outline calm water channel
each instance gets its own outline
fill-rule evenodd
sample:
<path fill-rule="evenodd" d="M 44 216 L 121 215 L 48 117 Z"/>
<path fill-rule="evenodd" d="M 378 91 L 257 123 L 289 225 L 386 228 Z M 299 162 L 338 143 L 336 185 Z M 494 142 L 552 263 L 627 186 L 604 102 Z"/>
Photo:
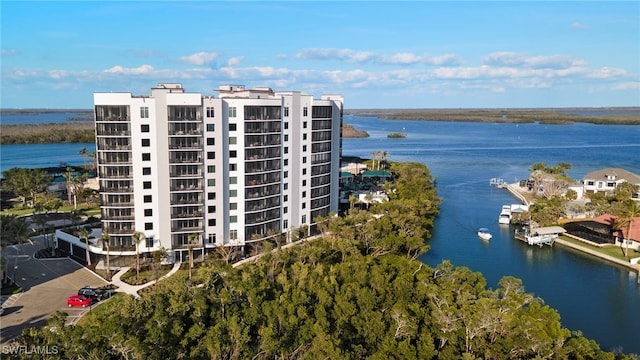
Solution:
<path fill-rule="evenodd" d="M 502 276 L 513 276 L 523 280 L 526 291 L 544 299 L 545 303 L 559 311 L 563 325 L 572 330 L 579 330 L 599 343 L 603 349 L 640 353 L 640 287 L 637 283 L 637 273 L 559 246 L 539 248 L 529 246 L 512 238 L 513 229 L 498 225 L 497 218 L 502 205 L 518 202 L 507 192 L 489 185 L 489 179 L 496 177 L 511 182 L 528 177 L 528 168 L 539 161 L 551 166 L 563 161 L 572 164 L 569 176 L 578 179 L 590 171 L 608 167 L 621 167 L 640 175 L 640 126 L 608 126 L 585 124 L 566 125 L 457 123 L 447 122 L 384 120 L 373 118 L 347 116 L 344 121 L 372 135 L 363 139 L 344 139 L 343 154 L 370 158 L 372 151 L 388 151 L 390 160 L 423 162 L 437 180 L 438 192 L 443 201 L 433 237 L 429 242 L 431 249 L 421 260 L 433 267 L 445 260 L 483 273 L 490 287 L 494 288 Z M 494 237 L 488 244 L 476 237 L 477 227 L 489 227 Z M 404 131 L 408 136 L 404 139 L 387 139 L 387 133 Z"/>
<path fill-rule="evenodd" d="M 449 122 L 384 120 L 367 117 L 345 116 L 345 122 L 372 135 L 363 139 L 344 139 L 343 155 L 369 157 L 373 151 L 388 151 L 390 160 L 424 162 L 437 180 L 438 191 L 443 200 L 433 237 L 429 242 L 431 249 L 421 260 L 433 267 L 444 260 L 484 273 L 490 287 L 494 287 L 502 276 L 512 276 L 522 279 L 527 291 L 543 299 L 545 303 L 559 311 L 564 327 L 579 331 L 600 343 L 603 349 L 640 353 L 640 287 L 637 283 L 637 275 L 631 271 L 559 246 L 539 248 L 531 247 L 512 238 L 512 229 L 498 226 L 497 217 L 502 205 L 517 202 L 507 192 L 489 185 L 489 179 L 496 177 L 511 182 L 527 177 L 530 165 L 541 162 L 551 166 L 563 161 L 572 164 L 569 176 L 579 179 L 588 172 L 607 167 L 621 167 L 640 175 L 640 126 L 608 126 L 585 124 L 566 125 L 457 123 Z M 61 162 L 80 166 L 84 160 L 77 154 L 82 147 L 95 152 L 95 144 L 52 144 L 48 145 L 0 145 L 0 172 L 15 166 L 26 167 L 58 166 Z M 476 237 L 477 227 L 489 227 L 494 236 L 490 243 L 483 242 Z M 16 119 L 20 123 L 49 122 L 63 121 L 62 116 L 51 121 L 39 116 L 35 121 Z M 404 132 L 409 135 L 404 139 L 387 139 L 389 132 Z"/>

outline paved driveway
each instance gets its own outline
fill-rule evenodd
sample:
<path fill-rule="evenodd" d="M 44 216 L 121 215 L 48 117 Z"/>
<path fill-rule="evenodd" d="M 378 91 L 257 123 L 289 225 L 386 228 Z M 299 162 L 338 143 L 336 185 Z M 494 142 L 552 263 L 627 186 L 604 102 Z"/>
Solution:
<path fill-rule="evenodd" d="M 67 297 L 77 293 L 78 289 L 86 285 L 98 287 L 108 284 L 105 280 L 95 274 L 69 258 L 53 259 L 35 259 L 34 254 L 43 247 L 42 240 L 34 237 L 33 243 L 16 246 L 5 249 L 5 255 L 8 259 L 8 274 L 25 290 L 20 295 L 7 298 L 3 296 L 2 300 L 4 311 L 0 318 L 0 345 L 5 345 L 12 339 L 19 335 L 25 327 L 43 327 L 50 315 L 59 310 L 69 313 L 71 318 L 78 315 L 81 310 L 67 307 L 66 302 Z"/>

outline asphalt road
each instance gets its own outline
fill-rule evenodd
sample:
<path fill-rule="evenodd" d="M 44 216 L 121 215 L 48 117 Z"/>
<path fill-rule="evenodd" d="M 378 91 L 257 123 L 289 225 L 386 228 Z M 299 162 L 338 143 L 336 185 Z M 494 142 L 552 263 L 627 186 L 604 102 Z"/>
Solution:
<path fill-rule="evenodd" d="M 6 346 L 26 328 L 33 327 L 40 327 L 46 324 L 47 319 L 58 310 L 68 312 L 70 322 L 85 309 L 79 308 L 67 308 L 66 301 L 68 296 L 76 294 L 79 288 L 87 285 L 97 287 L 107 285 L 106 281 L 92 272 L 69 258 L 51 259 L 35 259 L 34 254 L 43 247 L 42 239 L 34 237 L 33 242 L 10 247 L 3 250 L 8 260 L 7 265 L 7 272 L 24 290 L 21 294 L 10 297 L 2 296 L 3 313 L 0 317 L 0 347 Z"/>

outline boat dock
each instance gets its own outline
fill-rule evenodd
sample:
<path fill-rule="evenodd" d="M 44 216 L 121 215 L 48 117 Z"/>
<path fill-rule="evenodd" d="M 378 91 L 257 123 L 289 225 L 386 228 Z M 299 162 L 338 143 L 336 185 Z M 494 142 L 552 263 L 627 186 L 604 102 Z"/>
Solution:
<path fill-rule="evenodd" d="M 540 247 L 547 245 L 552 246 L 558 236 L 566 231 L 565 229 L 559 226 L 551 226 L 547 227 L 543 227 L 535 228 L 529 231 L 526 227 L 523 232 L 516 231 L 514 237 L 530 245 L 537 245 Z"/>

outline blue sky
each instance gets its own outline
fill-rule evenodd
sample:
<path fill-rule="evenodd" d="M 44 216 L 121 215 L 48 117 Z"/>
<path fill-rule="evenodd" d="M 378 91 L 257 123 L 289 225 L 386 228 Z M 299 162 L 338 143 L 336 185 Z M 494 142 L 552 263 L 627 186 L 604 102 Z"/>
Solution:
<path fill-rule="evenodd" d="M 1 108 L 92 108 L 93 92 L 127 92 L 144 96 L 159 82 L 181 82 L 187 91 L 211 94 L 221 84 L 243 84 L 248 87 L 267 86 L 277 90 L 297 90 L 317 96 L 327 93 L 343 94 L 346 108 L 471 108 L 609 106 L 640 106 L 640 1 L 613 2 L 609 1 L 526 2 L 520 1 L 474 2 L 300 1 L 277 2 L 223 1 L 109 1 L 43 1 L 0 1 L 1 23 Z"/>

